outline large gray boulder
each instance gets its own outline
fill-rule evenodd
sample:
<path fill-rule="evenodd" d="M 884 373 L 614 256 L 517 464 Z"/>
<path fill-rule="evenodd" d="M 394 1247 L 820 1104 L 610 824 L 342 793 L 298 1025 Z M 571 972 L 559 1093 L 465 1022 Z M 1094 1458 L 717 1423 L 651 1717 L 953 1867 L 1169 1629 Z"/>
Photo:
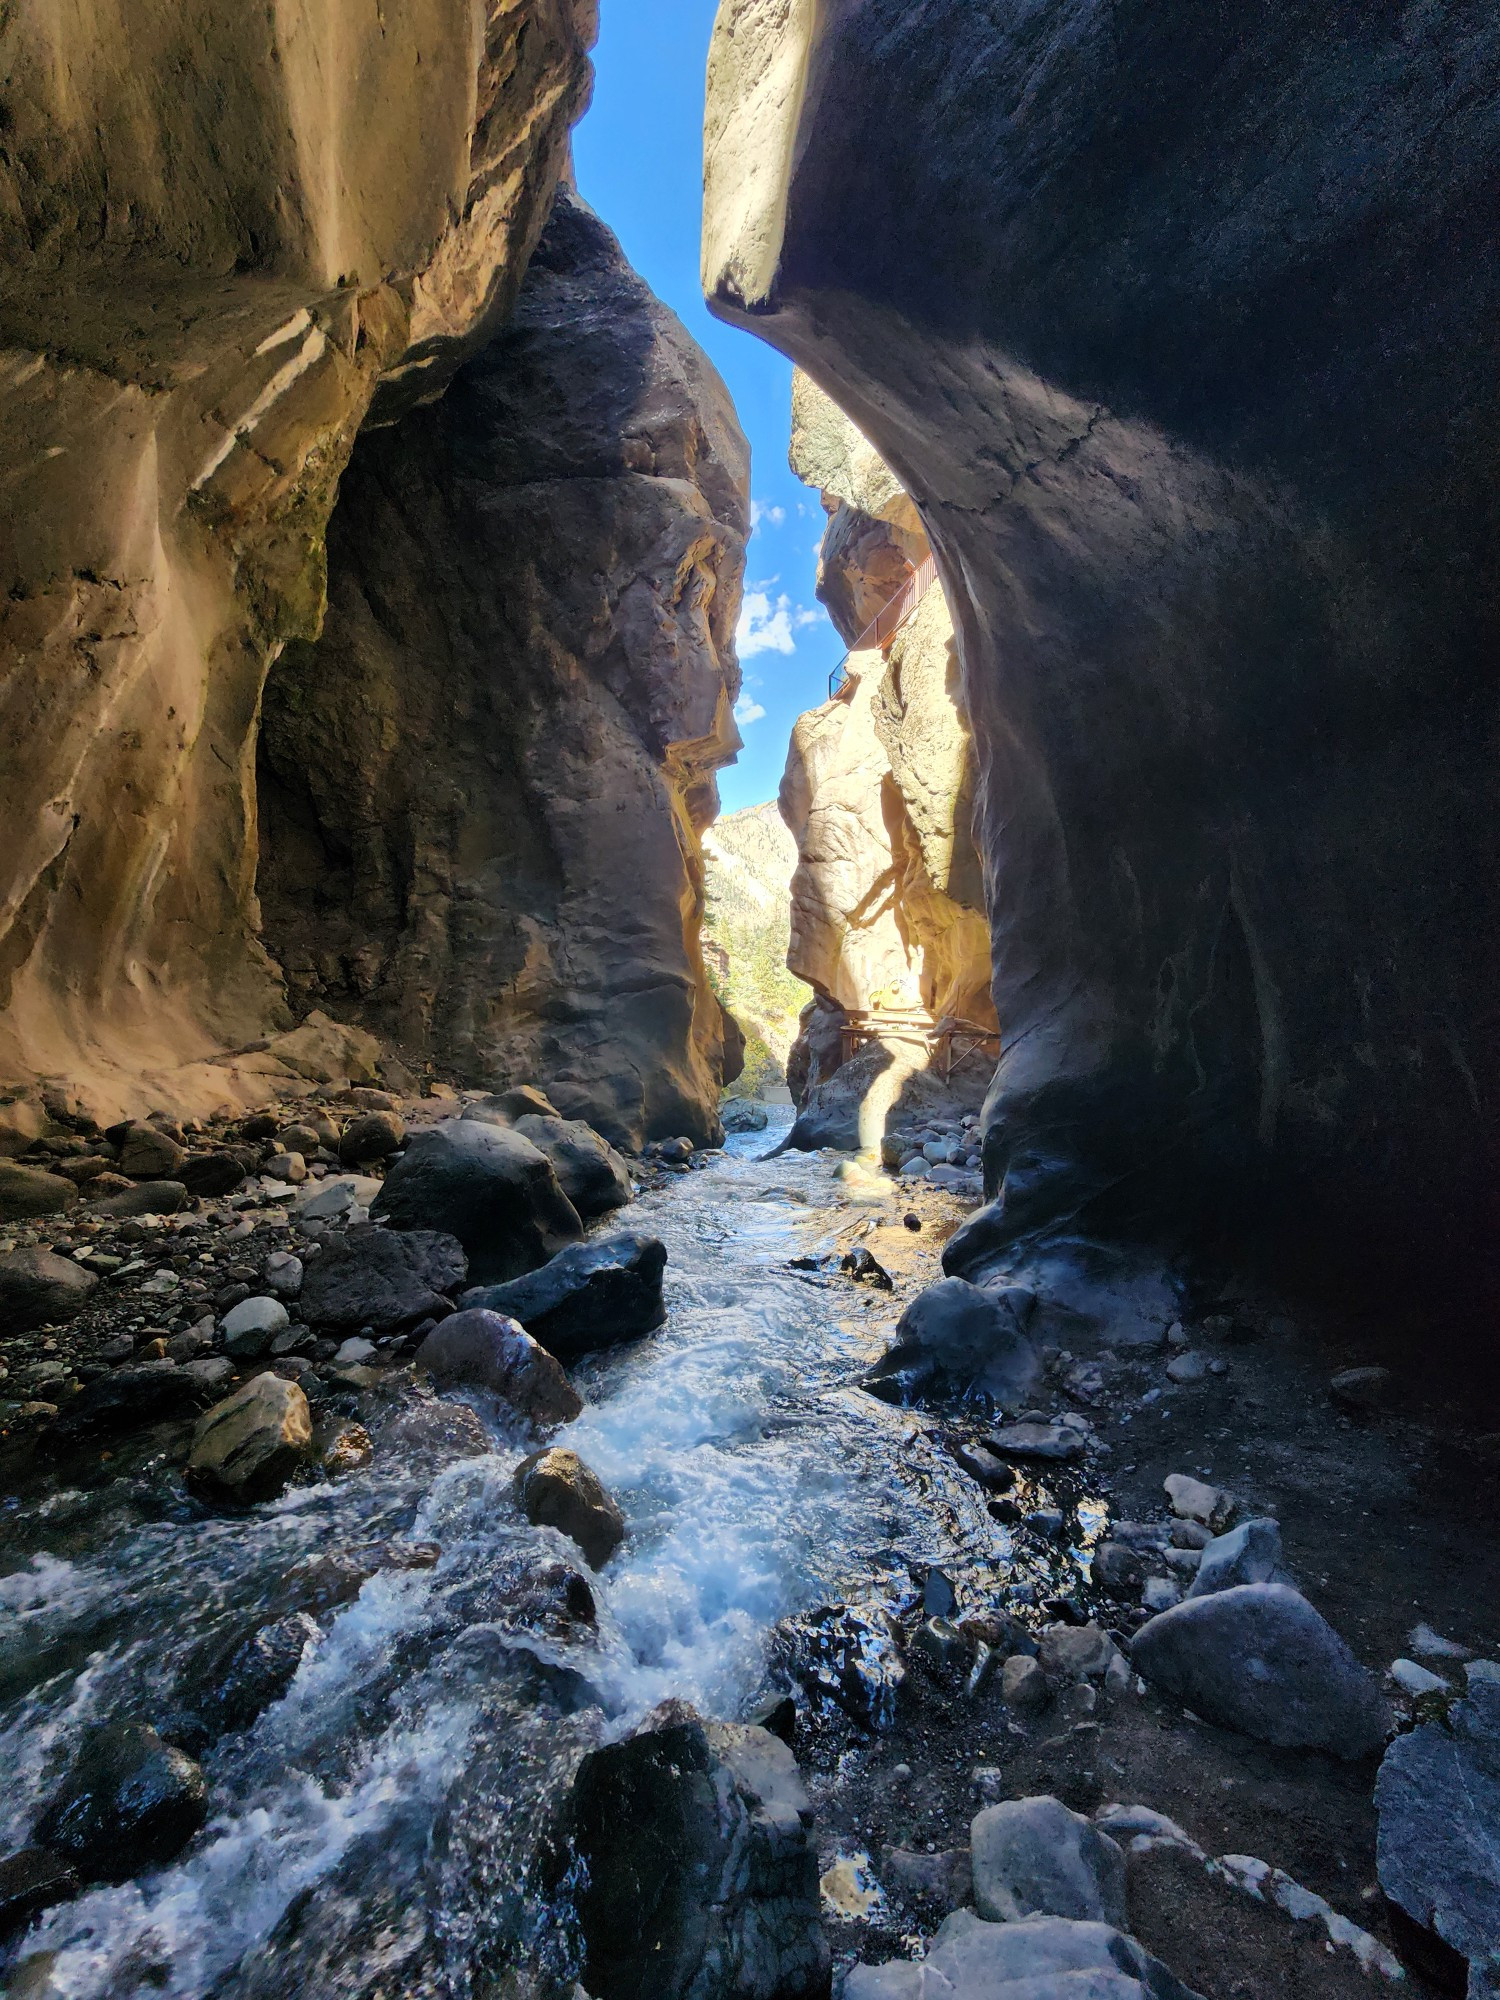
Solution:
<path fill-rule="evenodd" d="M 1382 1746 L 1392 1719 L 1376 1678 L 1360 1665 L 1338 1634 L 1298 1592 L 1282 1584 L 1256 1582 L 1187 1600 L 1153 1617 L 1133 1638 L 1131 1662 L 1146 1679 L 1210 1721 L 1280 1747 L 1322 1749 L 1349 1761 L 1371 1755 Z"/>
<path fill-rule="evenodd" d="M 582 1863 L 576 1903 L 585 1949 L 582 1982 L 589 1992 L 618 2000 L 819 2000 L 828 1991 L 829 1953 L 820 1925 L 817 1859 L 807 1828 L 812 1815 L 790 1749 L 765 1729 L 704 1721 L 685 1704 L 672 1702 L 652 1713 L 636 1735 L 584 1757 L 566 1803 L 558 1852 L 559 1872 Z"/>
<path fill-rule="evenodd" d="M 370 1326 L 379 1332 L 412 1325 L 434 1314 L 443 1314 L 466 1280 L 467 1262 L 461 1245 L 451 1233 L 425 1229 L 395 1230 L 371 1226 L 358 1226 L 344 1233 L 331 1233 L 323 1239 L 321 1253 L 306 1264 L 298 1301 L 299 1314 L 311 1325 L 348 1332 Z"/>
<path fill-rule="evenodd" d="M 1197 2000 L 1195 1996 L 1134 1940 L 1106 1924 L 1038 1917 L 1015 1923 L 993 1924 L 965 1910 L 947 1917 L 922 1961 L 853 1968 L 844 1987 L 845 2000 Z"/>
<path fill-rule="evenodd" d="M 997 1922 L 1016 1922 L 1032 1916 L 1053 1916 L 1122 1926 L 1126 1920 L 1125 1859 L 1118 1844 L 1052 1796 L 1040 1796 L 1002 1802 L 980 1812 L 971 1823 L 971 1844 L 974 1902 L 982 1918 Z"/>
<path fill-rule="evenodd" d="M 482 1307 L 515 1318 L 557 1358 L 567 1362 L 588 1352 L 642 1336 L 660 1326 L 666 1317 L 662 1280 L 668 1253 L 659 1239 L 639 1232 L 626 1232 L 567 1247 L 541 1269 L 505 1284 L 475 1287 L 462 1295 L 464 1307 Z"/>
<path fill-rule="evenodd" d="M 496 1396 L 534 1425 L 556 1425 L 578 1417 L 584 1404 L 556 1359 L 514 1320 L 488 1309 L 465 1309 L 442 1320 L 425 1339 L 415 1357 L 416 1366 L 427 1371 L 439 1386 L 480 1388 Z"/>
<path fill-rule="evenodd" d="M 1500 1992 L 1500 1668 L 1483 1662 L 1469 1669 L 1467 1697 L 1452 1706 L 1444 1723 L 1428 1722 L 1393 1742 L 1382 1761 L 1374 1792 L 1378 1818 L 1377 1865 L 1381 1888 L 1413 1921 L 1434 1933 L 1469 1961 L 1468 2000 L 1493 2000 Z"/>
<path fill-rule="evenodd" d="M 8 1333 L 26 1332 L 44 1324 L 59 1323 L 72 1319 L 88 1304 L 99 1280 L 72 1260 L 43 1249 L 25 1249 L 0 1257 L 0 1326 Z"/>
<path fill-rule="evenodd" d="M 468 1257 L 471 1275 L 483 1283 L 501 1283 L 535 1269 L 582 1234 L 582 1224 L 545 1155 L 521 1134 L 509 1128 L 456 1118 L 419 1133 L 392 1167 L 372 1207 L 372 1215 L 396 1229 L 442 1231 L 458 1239 Z"/>
<path fill-rule="evenodd" d="M 860 1386 L 885 1401 L 909 1404 L 929 1394 L 985 1398 L 998 1407 L 1013 1406 L 1023 1401 L 1038 1373 L 1038 1357 L 1022 1326 L 1015 1298 L 1006 1293 L 986 1290 L 955 1276 L 929 1286 L 907 1306 L 897 1325 L 894 1341 Z"/>
<path fill-rule="evenodd" d="M 634 1195 L 629 1169 L 623 1157 L 583 1120 L 529 1113 L 514 1120 L 514 1129 L 530 1140 L 550 1160 L 561 1187 L 581 1217 L 587 1220 L 628 1205 Z"/>

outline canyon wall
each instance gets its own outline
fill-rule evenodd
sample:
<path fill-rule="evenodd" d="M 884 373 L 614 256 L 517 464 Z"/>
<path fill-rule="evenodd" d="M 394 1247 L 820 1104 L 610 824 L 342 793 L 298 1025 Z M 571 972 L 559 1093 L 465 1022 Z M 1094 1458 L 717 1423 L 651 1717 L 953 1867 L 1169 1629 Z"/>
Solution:
<path fill-rule="evenodd" d="M 151 1101 L 190 1110 L 235 1094 L 228 1072 L 200 1062 L 288 1023 L 280 982 L 258 938 L 254 749 L 263 677 L 287 640 L 316 632 L 324 605 L 324 528 L 355 434 L 369 414 L 436 392 L 472 342 L 507 312 L 545 218 L 589 84 L 595 0 L 345 0 L 250 9 L 216 0 L 185 15 L 171 0 L 127 0 L 118 8 L 11 6 L 0 15 L 0 440 L 0 1085 L 63 1076 L 104 1113 Z"/>
<path fill-rule="evenodd" d="M 329 609 L 320 640 L 289 643 L 267 681 L 261 760 L 261 882 L 267 938 L 297 1002 L 365 1023 L 413 1061 L 432 1059 L 467 1082 L 542 1080 L 559 1109 L 634 1147 L 649 1137 L 715 1138 L 726 1029 L 697 942 L 703 903 L 702 831 L 719 806 L 712 773 L 739 747 L 731 712 L 740 681 L 733 650 L 748 519 L 748 453 L 726 389 L 685 331 L 631 270 L 607 228 L 564 191 L 537 249 L 514 313 L 435 402 L 361 438 L 344 475 L 329 537 Z"/>
<path fill-rule="evenodd" d="M 847 1014 L 886 1011 L 995 1028 L 980 862 L 972 837 L 972 754 L 967 728 L 956 704 L 954 635 L 942 588 L 933 583 L 884 647 L 869 646 L 850 655 L 848 680 L 838 696 L 797 718 L 780 793 L 781 812 L 797 843 L 788 965 L 815 993 L 789 1070 L 801 1094 L 825 1080 L 841 1060 L 840 1028 Z M 821 497 L 826 517 L 817 590 L 846 644 L 854 645 L 911 579 L 930 551 L 917 511 L 892 473 L 848 418 L 803 374 L 794 378 L 792 467 Z M 917 1045 L 902 1040 L 897 1053 L 904 1067 L 913 1061 Z"/>
<path fill-rule="evenodd" d="M 1475 0 L 1434 7 L 1292 3 L 1260 12 L 1099 0 L 721 0 L 708 81 L 704 279 L 714 311 L 783 347 L 850 414 L 920 508 L 957 629 L 1004 1050 L 985 1113 L 989 1210 L 951 1260 L 976 1271 L 1055 1223 L 1157 1233 L 1172 1216 L 1310 1245 L 1319 1261 L 1459 1288 L 1494 1283 L 1495 664 L 1500 655 L 1500 214 L 1495 205 L 1500 18 Z"/>

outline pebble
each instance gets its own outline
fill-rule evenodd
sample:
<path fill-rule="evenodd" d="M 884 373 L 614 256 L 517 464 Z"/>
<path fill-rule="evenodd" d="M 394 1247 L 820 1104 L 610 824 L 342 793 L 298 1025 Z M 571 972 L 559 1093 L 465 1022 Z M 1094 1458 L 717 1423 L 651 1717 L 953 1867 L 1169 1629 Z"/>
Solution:
<path fill-rule="evenodd" d="M 1210 1373 L 1209 1360 L 1199 1352 L 1186 1351 L 1176 1355 L 1167 1364 L 1165 1372 L 1170 1380 L 1179 1385 L 1194 1385 L 1206 1379 Z"/>
<path fill-rule="evenodd" d="M 1404 1692 L 1414 1698 L 1428 1694 L 1452 1692 L 1450 1683 L 1438 1674 L 1409 1659 L 1401 1658 L 1393 1662 L 1388 1671 L 1388 1677 Z"/>
<path fill-rule="evenodd" d="M 1441 1658 L 1462 1662 L 1473 1658 L 1470 1649 L 1437 1633 L 1430 1625 L 1419 1623 L 1409 1635 L 1408 1643 L 1413 1653 L 1420 1658 Z"/>
<path fill-rule="evenodd" d="M 1217 1531 L 1228 1525 L 1235 1508 L 1233 1496 L 1194 1477 L 1182 1474 L 1168 1475 L 1163 1483 L 1174 1513 L 1182 1518 L 1196 1521 Z"/>
<path fill-rule="evenodd" d="M 266 1296 L 252 1296 L 233 1306 L 225 1315 L 221 1327 L 227 1352 L 237 1357 L 252 1358 L 264 1352 L 275 1335 L 284 1330 L 290 1322 L 287 1309 L 279 1300 Z"/>

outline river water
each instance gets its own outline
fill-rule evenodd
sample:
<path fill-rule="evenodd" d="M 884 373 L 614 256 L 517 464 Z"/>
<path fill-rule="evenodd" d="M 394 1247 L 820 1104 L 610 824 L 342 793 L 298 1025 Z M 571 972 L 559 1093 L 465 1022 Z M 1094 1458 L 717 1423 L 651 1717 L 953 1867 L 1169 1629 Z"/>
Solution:
<path fill-rule="evenodd" d="M 0 1853 L 21 1844 L 69 1742 L 91 1721 L 170 1717 L 222 1636 L 306 1603 L 310 1563 L 380 1547 L 357 1597 L 323 1610 L 289 1689 L 246 1730 L 223 1737 L 203 1756 L 213 1798 L 210 1822 L 176 1863 L 117 1887 L 97 1888 L 42 1918 L 23 1945 L 10 1992 L 85 2000 L 147 1996 L 478 1996 L 503 1992 L 510 1964 L 565 1981 L 571 1967 L 566 1927 L 529 1872 L 549 1809 L 579 1756 L 673 1695 L 717 1716 L 745 1715 L 767 1691 L 767 1644 L 779 1620 L 831 1600 L 898 1598 L 935 1561 L 977 1599 L 1010 1573 L 1011 1541 L 920 1420 L 852 1387 L 888 1334 L 892 1303 L 843 1279 L 787 1269 L 789 1258 L 844 1247 L 860 1213 L 843 1204 L 830 1155 L 763 1158 L 774 1131 L 733 1139 L 723 1157 L 641 1198 L 627 1218 L 668 1243 L 668 1325 L 644 1342 L 596 1357 L 576 1372 L 585 1414 L 558 1436 L 595 1468 L 625 1510 L 630 1537 L 595 1583 L 595 1625 L 539 1612 L 538 1574 L 579 1554 L 562 1536 L 521 1521 L 510 1495 L 511 1472 L 530 1444 L 491 1407 L 450 1438 L 431 1403 L 423 1427 L 397 1426 L 365 1466 L 235 1519 L 207 1515 L 181 1494 L 176 1461 L 142 1462 L 95 1492 L 63 1491 L 6 1514 L 7 1575 L 0 1586 Z"/>

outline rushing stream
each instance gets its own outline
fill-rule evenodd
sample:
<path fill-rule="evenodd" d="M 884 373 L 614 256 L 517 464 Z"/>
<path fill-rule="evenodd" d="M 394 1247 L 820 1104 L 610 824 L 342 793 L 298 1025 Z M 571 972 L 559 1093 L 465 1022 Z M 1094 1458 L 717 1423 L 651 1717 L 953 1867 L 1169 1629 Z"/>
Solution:
<path fill-rule="evenodd" d="M 65 1748 L 90 1721 L 169 1718 L 223 1636 L 310 1606 L 319 1622 L 288 1690 L 250 1726 L 204 1751 L 214 1810 L 205 1829 L 175 1864 L 53 1910 L 25 1941 L 21 1992 L 59 1996 L 484 1995 L 513 1960 L 565 1973 L 568 1943 L 528 1873 L 550 1803 L 581 1752 L 676 1695 L 717 1716 L 743 1715 L 766 1690 L 768 1635 L 788 1615 L 837 1599 L 899 1597 L 931 1561 L 977 1591 L 1005 1577 L 1011 1540 L 918 1420 L 851 1387 L 884 1340 L 891 1308 L 846 1281 L 788 1269 L 788 1258 L 846 1244 L 850 1222 L 828 1155 L 761 1159 L 774 1132 L 733 1140 L 722 1158 L 642 1198 L 629 1218 L 667 1241 L 669 1324 L 643 1343 L 597 1357 L 575 1375 L 588 1407 L 559 1437 L 595 1468 L 626 1511 L 630 1538 L 595 1584 L 596 1624 L 560 1616 L 548 1573 L 581 1566 L 573 1544 L 518 1517 L 510 1475 L 529 1444 L 484 1408 L 485 1449 L 437 1403 L 396 1422 L 365 1466 L 236 1519 L 206 1514 L 182 1496 L 175 1462 L 145 1463 L 92 1492 L 64 1491 L 7 1515 L 8 1577 L 0 1581 L 0 1850 L 21 1845 Z M 358 1595 L 319 1604 L 317 1585 L 343 1559 Z"/>

